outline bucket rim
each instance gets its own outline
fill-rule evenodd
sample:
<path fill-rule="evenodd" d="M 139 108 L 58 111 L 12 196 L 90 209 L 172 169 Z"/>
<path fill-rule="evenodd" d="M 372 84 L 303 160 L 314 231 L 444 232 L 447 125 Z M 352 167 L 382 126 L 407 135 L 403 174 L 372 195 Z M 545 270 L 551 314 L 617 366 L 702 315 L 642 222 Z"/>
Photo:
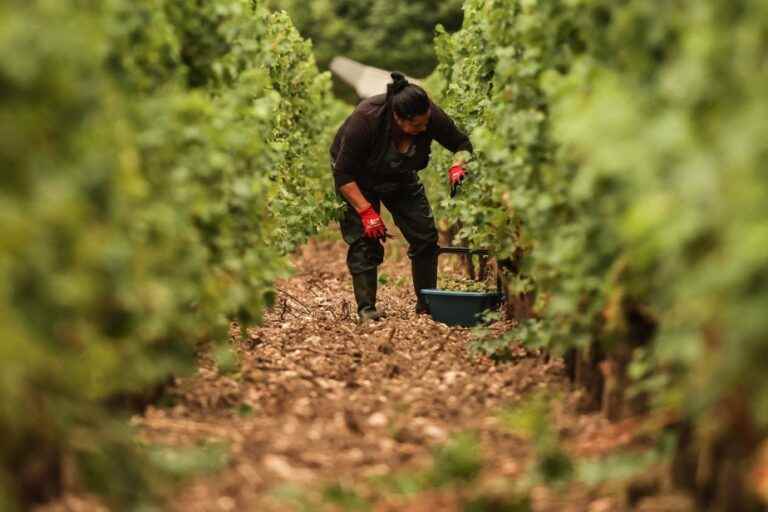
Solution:
<path fill-rule="evenodd" d="M 477 292 L 459 291 L 436 289 L 425 289 L 427 288 L 419 290 L 422 294 L 427 295 L 447 297 L 500 297 L 504 294 L 497 292 Z"/>

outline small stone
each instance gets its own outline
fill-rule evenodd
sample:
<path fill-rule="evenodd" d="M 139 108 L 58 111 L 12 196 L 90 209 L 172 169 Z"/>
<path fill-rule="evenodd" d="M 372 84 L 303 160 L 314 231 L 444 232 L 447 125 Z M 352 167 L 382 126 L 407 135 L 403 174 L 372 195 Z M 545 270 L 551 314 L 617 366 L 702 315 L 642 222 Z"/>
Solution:
<path fill-rule="evenodd" d="M 281 478 L 288 479 L 292 476 L 294 469 L 284 457 L 276 455 L 270 454 L 264 457 L 263 461 L 265 467 Z"/>
<path fill-rule="evenodd" d="M 380 412 L 376 412 L 369 417 L 367 422 L 369 426 L 377 428 L 386 426 L 388 420 L 387 419 L 386 415 Z"/>
<path fill-rule="evenodd" d="M 235 510 L 236 506 L 236 503 L 234 499 L 228 496 L 223 496 L 217 499 L 217 504 L 220 510 L 227 511 Z"/>
<path fill-rule="evenodd" d="M 433 424 L 429 424 L 424 427 L 423 431 L 425 435 L 432 438 L 436 440 L 443 440 L 447 438 L 447 432 L 442 428 Z"/>
<path fill-rule="evenodd" d="M 608 498 L 603 498 L 592 502 L 589 506 L 589 512 L 608 512 L 612 510 L 615 510 L 613 501 Z"/>
<path fill-rule="evenodd" d="M 457 371 L 448 371 L 443 374 L 443 380 L 446 385 L 453 385 L 459 377 L 464 376 L 463 372 Z"/>

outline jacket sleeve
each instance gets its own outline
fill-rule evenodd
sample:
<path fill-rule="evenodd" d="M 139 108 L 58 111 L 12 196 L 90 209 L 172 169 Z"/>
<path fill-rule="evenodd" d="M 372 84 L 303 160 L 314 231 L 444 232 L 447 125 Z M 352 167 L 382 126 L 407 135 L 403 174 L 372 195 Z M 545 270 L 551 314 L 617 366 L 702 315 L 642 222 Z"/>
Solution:
<path fill-rule="evenodd" d="M 334 181 L 337 189 L 346 184 L 356 180 L 367 160 L 370 146 L 370 129 L 366 120 L 361 114 L 354 112 L 346 121 L 343 130 L 337 155 L 333 164 Z"/>
<path fill-rule="evenodd" d="M 452 119 L 437 105 L 433 103 L 431 111 L 430 128 L 434 139 L 444 147 L 452 152 L 465 151 L 473 152 L 473 147 L 468 136 L 459 130 Z"/>

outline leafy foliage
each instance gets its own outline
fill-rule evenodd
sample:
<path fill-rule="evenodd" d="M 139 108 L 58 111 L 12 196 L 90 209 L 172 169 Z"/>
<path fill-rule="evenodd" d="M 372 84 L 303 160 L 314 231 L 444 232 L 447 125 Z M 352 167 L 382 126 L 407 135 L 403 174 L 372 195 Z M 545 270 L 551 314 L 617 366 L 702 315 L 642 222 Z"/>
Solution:
<path fill-rule="evenodd" d="M 660 327 L 649 357 L 670 380 L 667 388 L 654 396 L 658 404 L 697 423 L 697 432 L 720 432 L 709 439 L 765 430 L 768 424 L 764 354 L 768 317 L 762 313 L 768 305 L 765 195 L 768 179 L 761 163 L 766 152 L 768 70 L 765 65 L 768 12 L 762 1 L 609 2 L 600 0 L 467 0 L 463 30 L 451 35 L 442 32 L 436 43 L 440 63 L 429 83 L 434 95 L 472 136 L 478 156 L 469 166 L 473 175 L 456 202 L 447 200 L 443 175 L 450 155 L 435 157 L 436 211 L 462 226 L 459 236 L 474 246 L 491 247 L 501 259 L 524 251 L 523 270 L 534 280 L 538 293 L 537 307 L 551 348 L 562 350 L 598 343 L 609 352 L 636 337 L 628 310 L 640 303 Z M 717 414 L 726 402 L 733 414 Z"/>
<path fill-rule="evenodd" d="M 273 233 L 272 243 L 283 252 L 288 252 L 326 226 L 330 220 L 336 218 L 341 205 L 334 192 L 328 149 L 336 129 L 350 109 L 332 97 L 329 72 L 318 73 L 310 44 L 302 39 L 285 13 L 276 13 L 269 16 L 268 38 L 271 42 L 269 67 L 272 85 L 280 95 L 280 102 L 276 111 L 271 143 L 280 153 L 281 159 L 274 167 L 265 171 L 277 185 L 270 202 L 270 209 L 281 224 Z"/>
<path fill-rule="evenodd" d="M 442 446 L 435 450 L 434 455 L 433 468 L 428 478 L 431 484 L 435 486 L 440 486 L 460 482 L 468 482 L 476 479 L 483 467 L 483 460 L 478 440 L 471 434 L 465 433 L 457 435 Z"/>
<path fill-rule="evenodd" d="M 370 65 L 392 70 L 400 70 L 416 76 L 425 76 L 431 72 L 436 64 L 432 41 L 436 24 L 442 24 L 452 30 L 458 29 L 461 24 L 461 0 L 425 0 L 414 2 L 395 0 L 268 0 L 268 5 L 273 8 L 286 10 L 294 21 L 301 34 L 313 41 L 318 61 L 322 66 L 326 66 L 334 56 L 345 56 Z"/>
<path fill-rule="evenodd" d="M 0 347 L 0 434 L 0 501 L 7 510 L 19 504 L 48 499 L 60 491 L 64 461 L 74 461 L 77 476 L 88 489 L 106 495 L 119 508 L 137 506 L 157 490 L 163 465 L 131 440 L 119 398 L 145 394 L 174 374 L 190 370 L 196 340 L 222 337 L 230 319 L 254 322 L 272 299 L 271 282 L 286 269 L 273 238 L 283 219 L 270 206 L 278 201 L 279 176 L 264 170 L 281 169 L 310 158 L 321 137 L 331 129 L 331 114 L 318 115 L 295 128 L 292 152 L 274 142 L 283 134 L 282 121 L 330 109 L 328 78 L 318 74 L 303 42 L 294 35 L 286 42 L 271 24 L 290 30 L 288 20 L 270 18 L 265 10 L 244 0 L 221 0 L 193 4 L 180 0 L 61 2 L 11 2 L 0 7 L 0 87 L 2 91 L 0 161 L 8 176 L 0 197 L 2 232 L 0 251 L 0 333 L 7 342 Z M 294 201 L 318 207 L 318 200 L 306 190 L 320 171 L 312 171 L 292 189 Z M 297 68 L 303 77 L 290 92 L 283 85 Z"/>
<path fill-rule="evenodd" d="M 438 278 L 438 289 L 454 291 L 488 293 L 496 292 L 496 282 L 491 278 L 487 279 L 484 281 L 479 281 L 464 277 L 457 277 L 440 275 Z"/>

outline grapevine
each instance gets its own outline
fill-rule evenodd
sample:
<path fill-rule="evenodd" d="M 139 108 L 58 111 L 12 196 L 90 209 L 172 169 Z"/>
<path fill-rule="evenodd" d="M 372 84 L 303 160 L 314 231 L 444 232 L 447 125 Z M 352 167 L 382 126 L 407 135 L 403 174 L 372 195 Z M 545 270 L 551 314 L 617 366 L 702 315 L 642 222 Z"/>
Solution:
<path fill-rule="evenodd" d="M 67 460 L 86 489 L 102 494 L 118 509 L 136 508 L 161 490 L 166 479 L 161 465 L 150 463 L 151 454 L 134 443 L 125 426 L 130 408 L 106 406 L 128 397 L 143 397 L 170 378 L 192 370 L 197 342 L 225 338 L 230 320 L 255 323 L 274 298 L 272 282 L 288 269 L 276 234 L 298 222 L 274 213 L 282 200 L 306 201 L 311 208 L 298 208 L 310 227 L 327 222 L 324 211 L 316 209 L 323 187 L 317 149 L 334 123 L 328 76 L 318 73 L 305 42 L 298 38 L 287 19 L 271 17 L 260 5 L 243 0 L 219 0 L 193 5 L 182 0 L 112 1 L 100 5 L 64 0 L 60 2 L 11 2 L 0 7 L 0 75 L 4 87 L 0 160 L 8 173 L 8 184 L 0 194 L 3 240 L 0 246 L 0 330 L 5 341 L 0 349 L 2 408 L 0 415 L 0 509 L 9 510 L 53 497 L 62 487 L 60 468 Z M 287 193 L 278 191 L 290 179 L 278 173 L 293 169 L 302 178 Z M 290 150 L 284 147 L 287 120 L 306 120 L 291 129 Z M 303 78 L 294 90 L 286 90 L 287 76 L 298 71 Z M 31 36 L 30 26 L 46 27 L 44 39 Z M 314 231 L 308 228 L 290 240 L 294 244 Z M 319 163 L 297 167 L 310 158 Z"/>
<path fill-rule="evenodd" d="M 765 431 L 764 393 L 742 394 L 743 389 L 760 390 L 768 384 L 758 352 L 765 351 L 766 316 L 757 314 L 768 298 L 762 283 L 767 266 L 757 255 L 764 241 L 766 176 L 759 156 L 765 152 L 765 112 L 768 75 L 760 60 L 765 51 L 766 8 L 759 2 L 647 2 L 467 0 L 464 27 L 454 35 L 438 30 L 439 67 L 429 81 L 433 93 L 471 134 L 478 152 L 469 169 L 474 175 L 456 202 L 448 200 L 441 177 L 451 157 L 444 153 L 434 161 L 433 186 L 439 214 L 458 225 L 457 237 L 477 247 L 489 247 L 502 260 L 522 253 L 521 270 L 535 282 L 540 326 L 525 329 L 534 345 L 545 343 L 577 367 L 600 352 L 617 368 L 626 368 L 633 353 L 656 365 L 652 375 L 663 375 L 666 388 L 651 388 L 654 406 L 691 424 L 702 440 L 694 449 L 693 467 L 712 453 L 716 444 L 740 435 L 740 429 Z M 723 402 L 739 402 L 737 416 L 717 414 Z M 720 478 L 738 481 L 742 478 L 732 473 L 720 477 L 698 482 L 702 490 Z M 737 455 L 722 468 L 743 467 L 747 459 Z M 729 37 L 736 29 L 743 37 Z"/>

